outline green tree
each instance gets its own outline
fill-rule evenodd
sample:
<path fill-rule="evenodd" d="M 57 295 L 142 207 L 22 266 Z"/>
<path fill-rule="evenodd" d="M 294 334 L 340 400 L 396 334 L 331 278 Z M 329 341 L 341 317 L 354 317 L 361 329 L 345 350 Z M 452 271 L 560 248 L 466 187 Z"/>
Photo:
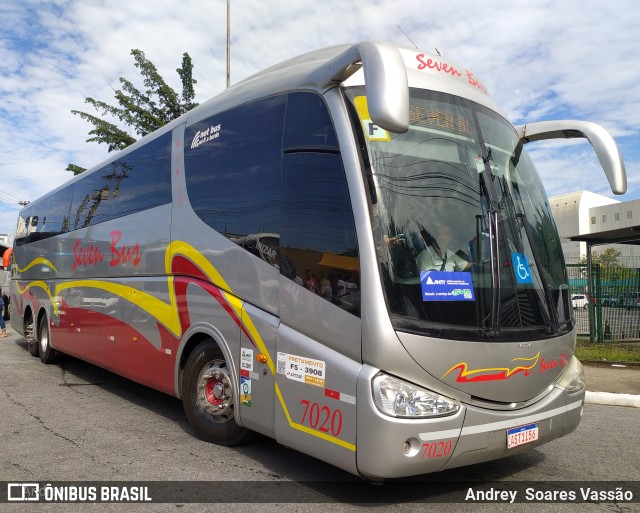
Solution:
<path fill-rule="evenodd" d="M 610 281 L 626 279 L 632 278 L 634 274 L 634 270 L 627 268 L 620 262 L 621 252 L 613 248 L 608 248 L 602 251 L 594 251 L 592 255 L 592 264 L 600 267 L 600 272 L 603 280 Z M 586 259 L 582 259 L 581 263 L 586 265 Z"/>
<path fill-rule="evenodd" d="M 197 106 L 194 100 L 195 96 L 194 85 L 196 81 L 192 75 L 193 67 L 191 59 L 187 52 L 183 54 L 181 67 L 176 70 L 182 82 L 182 91 L 180 95 L 170 87 L 158 72 L 156 66 L 146 58 L 142 50 L 132 49 L 131 54 L 143 79 L 144 92 L 134 86 L 132 82 L 122 77 L 118 78 L 122 88 L 115 91 L 116 106 L 90 97 L 85 98 L 85 102 L 93 106 L 99 115 L 76 110 L 70 111 L 92 124 L 94 128 L 89 133 L 90 137 L 86 142 L 95 142 L 108 145 L 108 151 L 119 151 L 136 142 L 136 138 L 128 131 L 105 119 L 107 115 L 118 120 L 140 137 L 144 136 L 156 130 Z M 86 169 L 74 164 L 69 164 L 66 169 L 76 175 L 81 173 Z"/>

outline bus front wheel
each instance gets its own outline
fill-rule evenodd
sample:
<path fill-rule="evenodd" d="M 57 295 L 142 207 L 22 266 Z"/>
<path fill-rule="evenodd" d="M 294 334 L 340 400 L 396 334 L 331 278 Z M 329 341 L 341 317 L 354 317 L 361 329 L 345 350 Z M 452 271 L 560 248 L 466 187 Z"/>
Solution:
<path fill-rule="evenodd" d="M 186 363 L 182 383 L 182 397 L 185 413 L 191 425 L 201 439 L 221 445 L 228 446 L 235 445 L 244 439 L 248 431 L 236 423 L 234 417 L 234 382 L 231 371 L 225 360 L 222 352 L 214 340 L 210 339 L 199 344 L 189 356 Z"/>

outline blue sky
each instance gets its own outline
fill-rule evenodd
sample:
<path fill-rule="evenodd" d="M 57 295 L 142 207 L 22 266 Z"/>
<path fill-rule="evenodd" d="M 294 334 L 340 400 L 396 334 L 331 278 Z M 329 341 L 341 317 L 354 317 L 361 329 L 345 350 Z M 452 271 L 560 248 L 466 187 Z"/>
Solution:
<path fill-rule="evenodd" d="M 580 119 L 600 123 L 614 135 L 627 166 L 628 192 L 617 200 L 640 199 L 640 67 L 637 60 L 640 53 L 640 4 L 632 0 L 600 1 L 446 0 L 371 0 L 365 3 L 343 1 L 232 0 L 232 83 L 271 65 L 304 52 L 334 44 L 374 39 L 410 44 L 403 31 L 423 50 L 433 52 L 436 47 L 445 57 L 474 71 L 515 124 L 550 119 Z M 0 0 L 0 185 L 0 233 L 14 233 L 19 200 L 32 200 L 72 178 L 64 169 L 69 162 L 89 167 L 107 158 L 106 146 L 86 142 L 90 125 L 70 113 L 71 109 L 89 110 L 83 98 L 89 96 L 110 102 L 121 75 L 139 84 L 130 49 L 141 49 L 174 89 L 180 88 L 177 72 L 184 51 L 193 58 L 197 101 L 202 102 L 226 88 L 226 0 L 125 0 Z M 613 197 L 593 151 L 587 143 L 550 141 L 527 145 L 550 196 L 583 189 Z"/>

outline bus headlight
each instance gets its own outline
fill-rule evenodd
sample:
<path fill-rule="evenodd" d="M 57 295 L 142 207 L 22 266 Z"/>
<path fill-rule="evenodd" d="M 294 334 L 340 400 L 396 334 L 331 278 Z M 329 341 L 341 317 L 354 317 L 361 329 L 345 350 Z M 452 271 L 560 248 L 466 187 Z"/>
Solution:
<path fill-rule="evenodd" d="M 460 409 L 460 404 L 453 400 L 383 373 L 379 373 L 372 381 L 374 401 L 378 409 L 384 414 L 395 417 L 410 418 L 420 418 L 441 416 L 453 414 Z"/>
<path fill-rule="evenodd" d="M 562 388 L 568 393 L 575 393 L 585 388 L 584 375 L 583 367 L 579 360 L 573 355 L 566 369 L 556 383 L 556 385 Z"/>

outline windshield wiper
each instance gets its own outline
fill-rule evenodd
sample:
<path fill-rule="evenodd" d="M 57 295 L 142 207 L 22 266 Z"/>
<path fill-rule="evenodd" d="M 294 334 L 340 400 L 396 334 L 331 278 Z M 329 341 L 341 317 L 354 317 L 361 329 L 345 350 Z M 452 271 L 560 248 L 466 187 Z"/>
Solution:
<path fill-rule="evenodd" d="M 489 162 L 491 158 L 491 151 L 485 146 L 480 133 L 478 133 L 479 142 L 484 151 L 482 157 L 484 165 L 484 171 L 480 172 L 479 175 L 482 186 L 488 201 L 488 209 L 487 213 L 488 219 L 490 259 L 491 277 L 491 298 L 490 321 L 489 326 L 485 328 L 485 335 L 492 338 L 498 336 L 500 332 L 500 327 L 499 323 L 500 315 L 500 277 L 499 254 L 499 220 L 500 208 L 493 182 L 491 170 Z"/>
<path fill-rule="evenodd" d="M 525 232 L 536 267 L 538 271 L 538 275 L 540 279 L 546 300 L 548 311 L 547 319 L 549 320 L 550 326 L 548 323 L 547 327 L 550 332 L 559 332 L 559 323 L 557 311 L 554 307 L 553 295 L 547 279 L 544 274 L 540 261 L 537 248 L 530 230 L 528 221 L 524 213 L 518 212 L 517 211 L 516 216 Z"/>

